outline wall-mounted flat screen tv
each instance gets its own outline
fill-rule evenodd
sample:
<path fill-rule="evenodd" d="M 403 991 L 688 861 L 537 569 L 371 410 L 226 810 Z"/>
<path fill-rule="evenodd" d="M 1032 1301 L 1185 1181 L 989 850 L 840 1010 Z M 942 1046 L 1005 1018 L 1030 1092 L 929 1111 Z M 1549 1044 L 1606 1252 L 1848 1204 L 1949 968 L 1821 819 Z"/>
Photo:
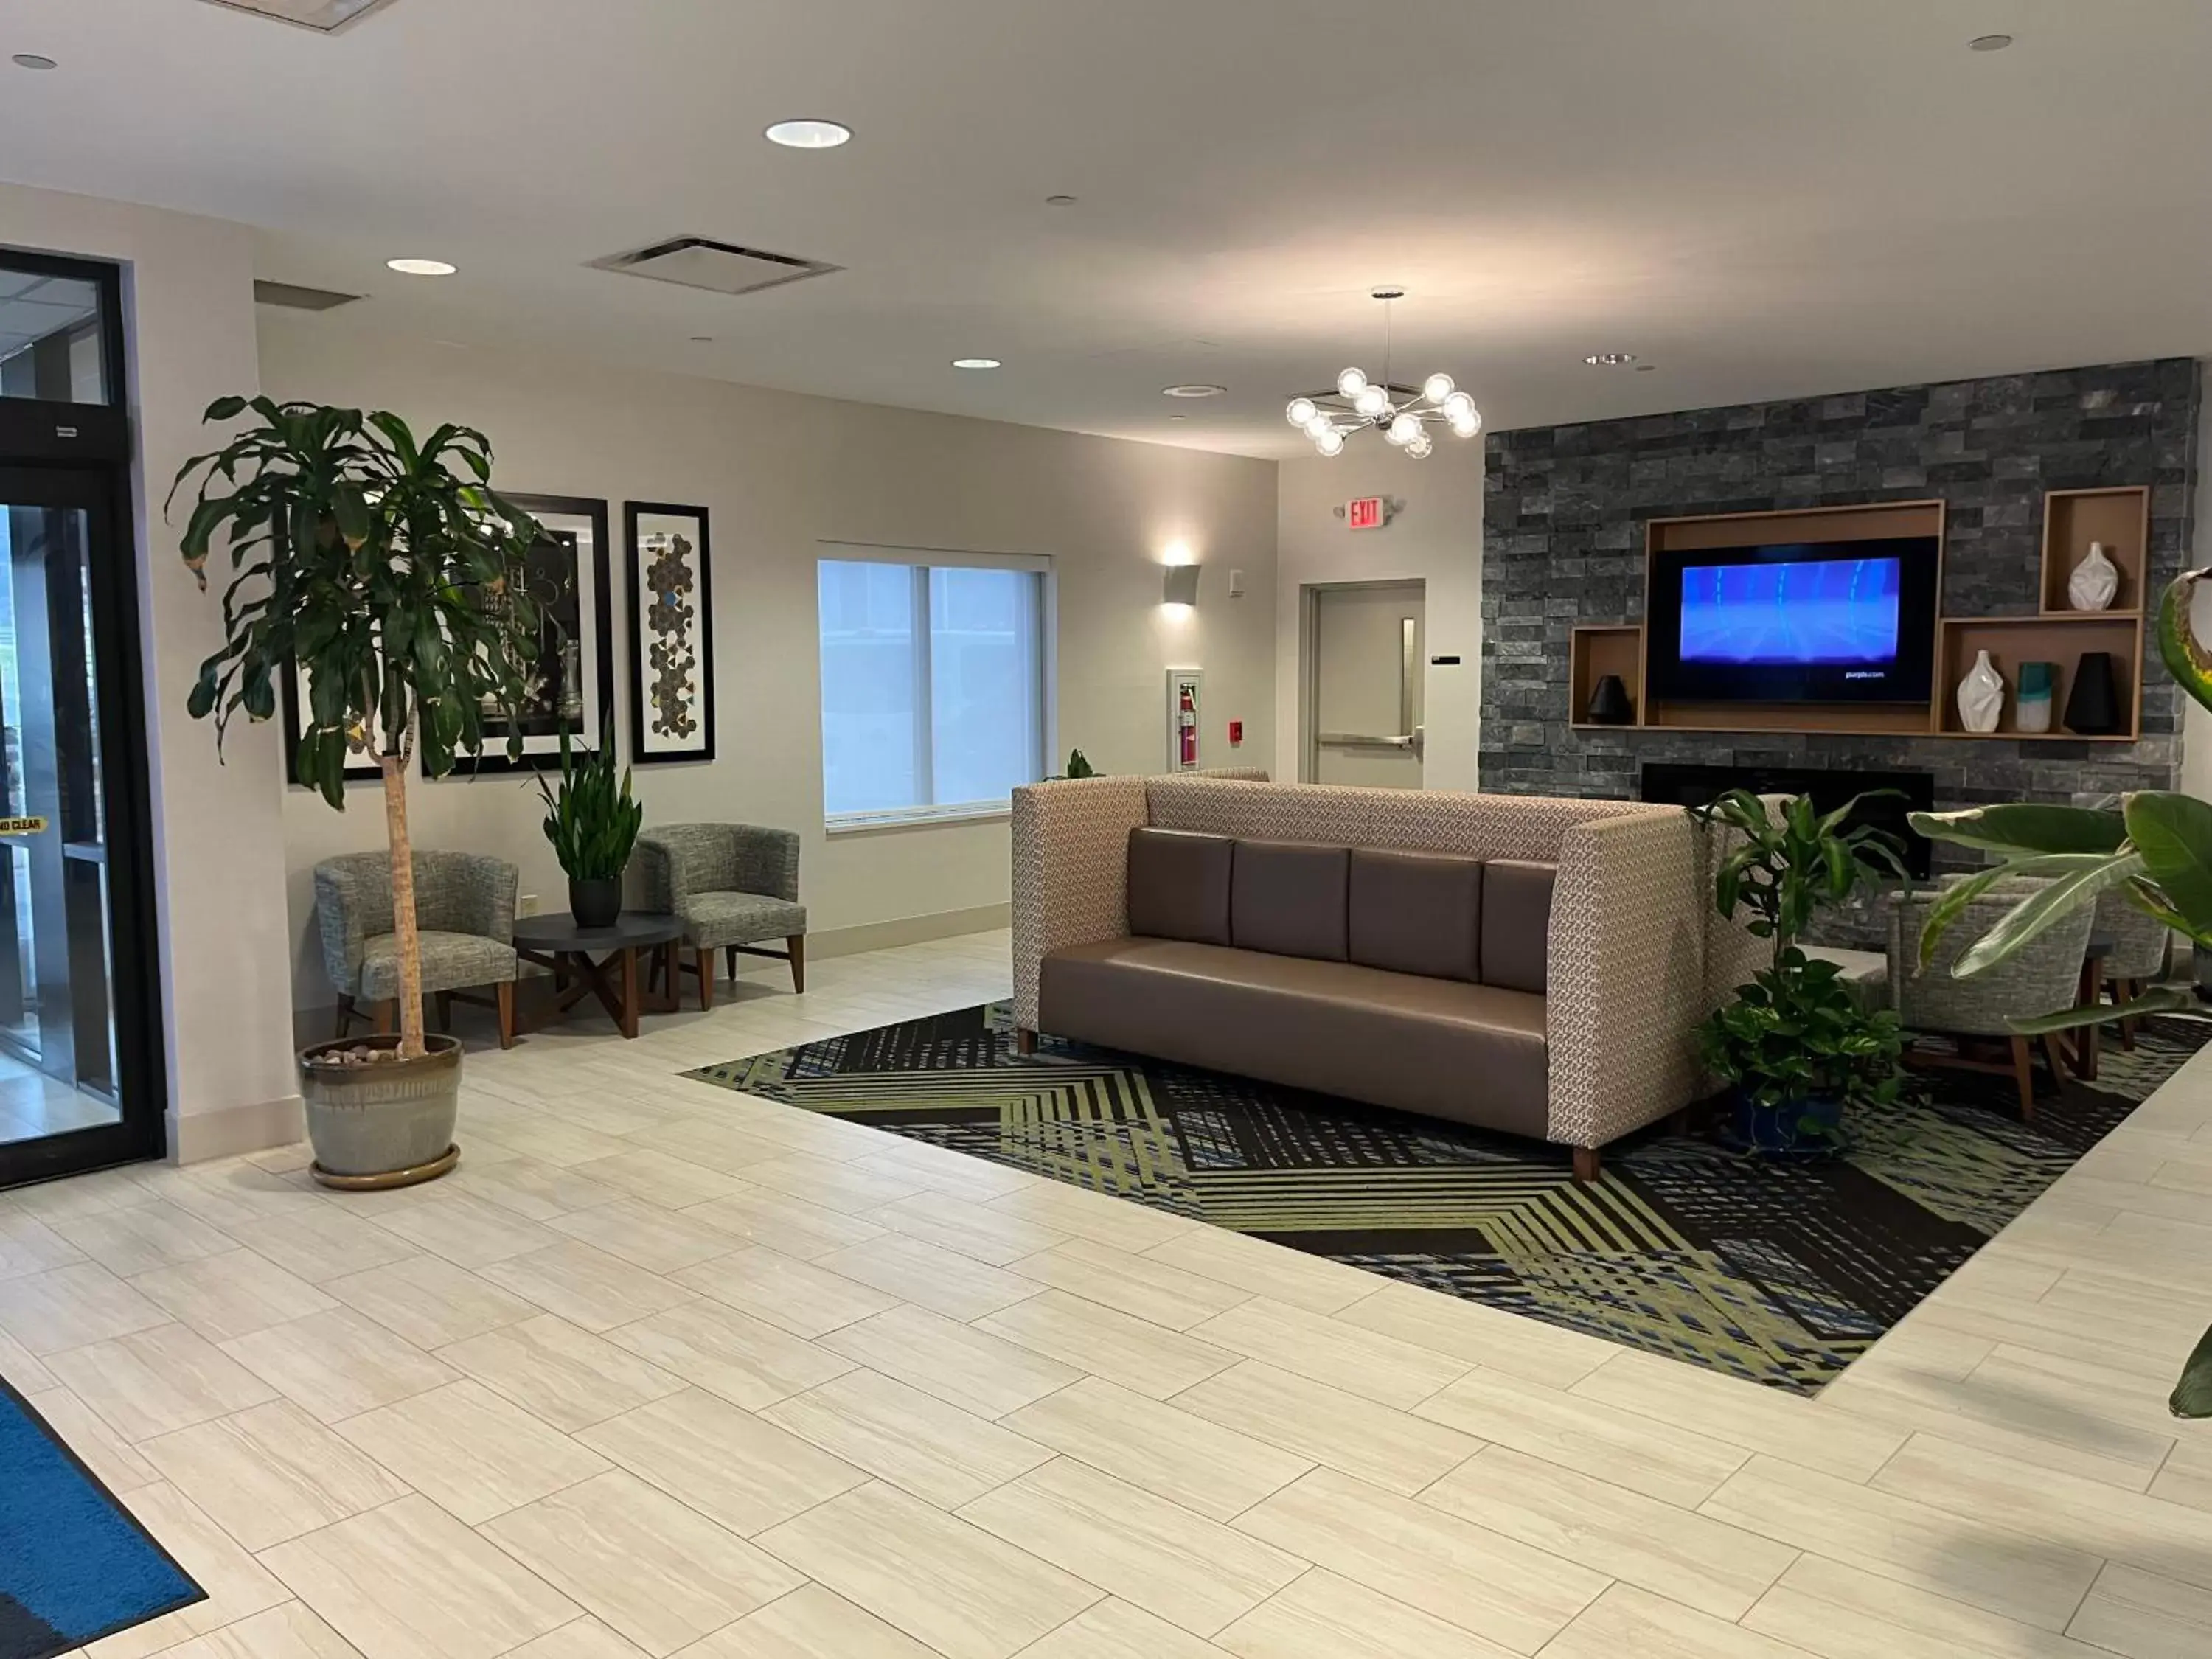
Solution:
<path fill-rule="evenodd" d="M 1650 695 L 1662 701 L 1912 703 L 1926 702 L 1931 694 L 1940 544 L 1933 536 L 1659 551 L 1652 558 L 1650 595 Z"/>

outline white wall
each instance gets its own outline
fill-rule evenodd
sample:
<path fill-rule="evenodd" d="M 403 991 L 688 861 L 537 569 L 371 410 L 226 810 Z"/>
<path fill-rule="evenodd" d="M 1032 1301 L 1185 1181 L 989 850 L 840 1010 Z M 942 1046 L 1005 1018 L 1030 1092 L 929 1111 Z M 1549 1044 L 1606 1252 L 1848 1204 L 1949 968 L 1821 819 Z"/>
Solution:
<path fill-rule="evenodd" d="M 1354 440 L 1339 457 L 1297 459 L 1279 467 L 1273 769 L 1279 778 L 1296 779 L 1301 744 L 1300 587 L 1307 585 L 1419 578 L 1426 583 L 1425 634 L 1427 656 L 1458 654 L 1457 666 L 1425 666 L 1424 710 L 1427 732 L 1424 781 L 1427 787 L 1474 790 L 1478 787 L 1480 677 L 1483 446 L 1444 439 L 1431 457 L 1416 461 L 1376 439 Z M 1352 532 L 1332 509 L 1368 495 L 1402 499 L 1403 510 L 1381 530 Z"/>
<path fill-rule="evenodd" d="M 2212 714 L 2185 695 L 2182 703 L 2180 788 L 2200 799 L 2212 799 Z M 2200 420 L 2200 445 L 2197 460 L 2198 482 L 2194 520 L 2197 537 L 2212 541 L 2212 421 Z M 2192 619 L 2198 639 L 2212 641 L 2212 583 L 2200 584 L 2194 592 Z M 2155 659 L 2154 641 L 2148 655 Z M 2187 562 L 2193 566 L 2197 562 L 2193 553 Z"/>
<path fill-rule="evenodd" d="M 201 659 L 222 644 L 217 599 L 201 592 L 177 555 L 177 530 L 161 520 L 161 501 L 182 460 L 206 447 L 198 417 L 216 397 L 255 390 L 257 369 L 252 284 L 252 234 L 240 225 L 0 184 L 0 244 L 125 263 L 132 416 L 137 449 L 135 550 L 139 569 L 147 723 L 151 761 L 171 1155 L 190 1159 L 295 1139 L 299 1109 L 290 1057 L 289 957 L 283 866 L 280 757 L 272 732 L 239 723 L 220 767 L 210 728 L 185 716 L 185 704 Z"/>
<path fill-rule="evenodd" d="M 933 916 L 974 925 L 1008 901 L 1008 837 L 1004 820 L 827 836 L 823 826 L 815 578 L 820 541 L 1051 556 L 1058 592 L 1057 752 L 1079 744 L 1102 771 L 1161 770 L 1165 757 L 1164 668 L 1195 663 L 1207 670 L 1205 764 L 1273 756 L 1275 465 L 1267 462 L 622 370 L 380 336 L 343 319 L 262 312 L 263 376 L 272 395 L 393 410 L 418 424 L 450 419 L 482 427 L 495 446 L 497 483 L 511 491 L 606 498 L 617 540 L 624 499 L 702 504 L 711 511 L 719 747 L 715 763 L 637 768 L 648 823 L 710 818 L 766 823 L 802 832 L 802 893 L 816 933 Z M 515 860 L 546 909 L 565 908 L 565 886 L 539 828 L 543 809 L 524 781 L 489 775 L 416 785 L 411 817 L 416 845 L 490 851 Z M 343 815 L 302 791 L 289 791 L 283 810 L 297 1002 L 308 1008 L 331 1000 L 313 937 L 312 866 L 331 854 L 383 844 L 375 787 L 357 785 Z M 1160 606 L 1162 557 L 1177 542 L 1205 565 L 1200 605 L 1180 617 Z M 626 710 L 625 610 L 616 612 L 617 700 Z M 1232 754 L 1224 736 L 1231 718 L 1245 721 L 1245 744 Z M 1244 571 L 1245 598 L 1225 597 L 1231 567 Z"/>

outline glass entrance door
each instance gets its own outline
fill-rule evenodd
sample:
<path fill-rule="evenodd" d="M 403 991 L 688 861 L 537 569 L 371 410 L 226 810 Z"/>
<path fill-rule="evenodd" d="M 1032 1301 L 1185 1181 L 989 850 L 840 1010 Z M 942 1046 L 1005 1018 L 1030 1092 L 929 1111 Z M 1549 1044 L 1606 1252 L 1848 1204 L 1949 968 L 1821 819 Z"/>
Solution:
<path fill-rule="evenodd" d="M 145 1154 L 149 1123 L 141 1103 L 126 1099 L 116 1014 L 117 897 L 110 877 L 111 825 L 100 643 L 95 613 L 107 562 L 116 558 L 108 480 L 99 469 L 0 466 L 0 1185 Z M 158 1148 L 158 1115 L 150 1126 Z"/>

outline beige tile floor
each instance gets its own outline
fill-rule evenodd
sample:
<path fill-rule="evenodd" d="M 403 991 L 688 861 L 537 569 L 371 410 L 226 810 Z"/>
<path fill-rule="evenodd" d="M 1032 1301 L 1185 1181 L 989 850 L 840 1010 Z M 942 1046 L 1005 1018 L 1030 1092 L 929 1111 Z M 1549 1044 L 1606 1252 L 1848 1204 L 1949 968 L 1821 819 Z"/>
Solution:
<path fill-rule="evenodd" d="M 463 1170 L 446 1182 L 397 1194 L 337 1196 L 307 1182 L 298 1148 L 184 1171 L 144 1167 L 0 1196 L 0 1365 L 210 1590 L 210 1601 L 95 1645 L 91 1654 L 210 1659 L 2200 1659 L 2212 1652 L 2212 1430 L 2172 1422 L 2161 1396 L 2212 1305 L 2212 1054 L 2192 1065 L 1815 1402 L 1790 1398 L 885 1135 L 678 1079 L 679 1069 L 1005 994 L 1003 933 L 819 963 L 803 999 L 763 971 L 711 1014 L 659 1018 L 635 1043 L 582 1024 L 469 1057 Z"/>

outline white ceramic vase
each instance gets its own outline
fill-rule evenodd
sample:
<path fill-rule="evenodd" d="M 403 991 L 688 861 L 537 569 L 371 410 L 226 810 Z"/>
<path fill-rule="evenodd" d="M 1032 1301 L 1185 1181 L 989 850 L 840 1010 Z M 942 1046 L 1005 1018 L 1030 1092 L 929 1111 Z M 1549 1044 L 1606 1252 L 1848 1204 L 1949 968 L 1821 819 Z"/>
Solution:
<path fill-rule="evenodd" d="M 2086 556 L 2069 576 L 2068 592 L 2070 607 L 2078 611 L 2096 611 L 2109 608 L 2116 596 L 2118 585 L 2118 571 L 2106 553 L 2101 543 L 2092 542 Z"/>
<path fill-rule="evenodd" d="M 2005 683 L 1990 661 L 1987 650 L 1978 651 L 1976 661 L 1960 681 L 1956 692 L 1958 710 L 1963 727 L 1970 732 L 1983 733 L 1996 732 L 2002 718 Z"/>

